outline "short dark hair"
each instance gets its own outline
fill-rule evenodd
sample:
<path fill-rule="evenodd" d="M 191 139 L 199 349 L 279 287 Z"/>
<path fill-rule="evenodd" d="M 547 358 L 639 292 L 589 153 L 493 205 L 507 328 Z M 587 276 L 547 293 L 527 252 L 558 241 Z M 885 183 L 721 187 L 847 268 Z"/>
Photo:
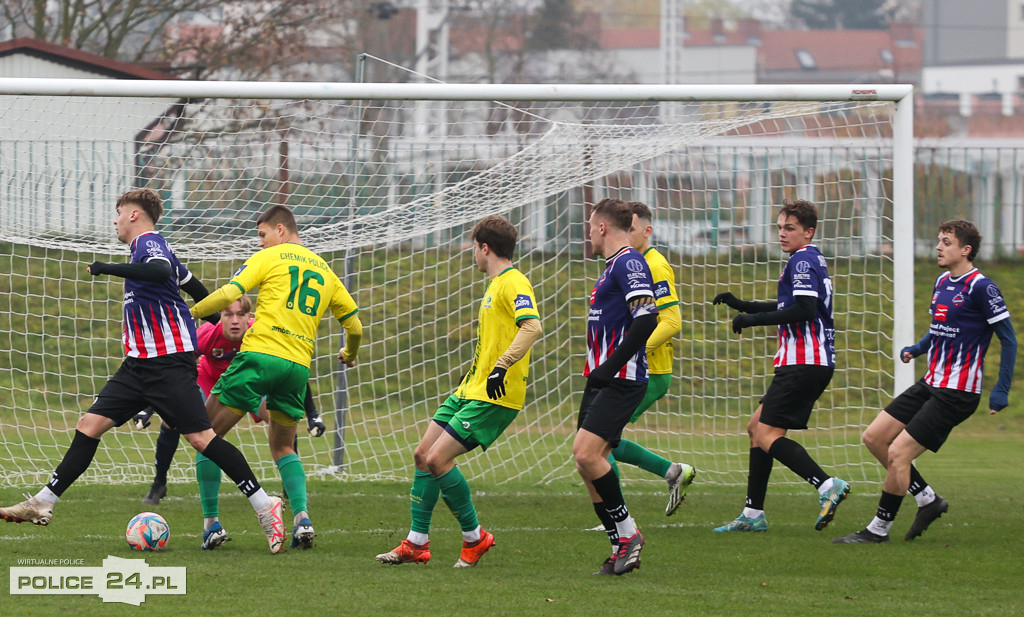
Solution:
<path fill-rule="evenodd" d="M 639 201 L 631 201 L 627 203 L 631 209 L 632 213 L 641 219 L 651 221 L 653 217 L 651 210 L 647 205 Z"/>
<path fill-rule="evenodd" d="M 479 245 L 486 244 L 497 256 L 508 259 L 512 259 L 518 238 L 518 233 L 514 225 L 504 217 L 499 215 L 489 215 L 478 222 L 472 230 L 471 238 Z"/>
<path fill-rule="evenodd" d="M 629 204 L 622 200 L 611 198 L 605 198 L 593 206 L 592 213 L 604 218 L 613 226 L 623 231 L 629 231 L 632 225 L 633 211 Z"/>
<path fill-rule="evenodd" d="M 940 232 L 951 233 L 955 236 L 961 246 L 970 246 L 972 250 L 966 259 L 973 262 L 978 252 L 982 240 L 982 236 L 977 228 L 972 222 L 958 219 L 946 221 L 940 224 L 939 229 Z"/>
<path fill-rule="evenodd" d="M 147 214 L 154 224 L 158 221 L 162 214 L 163 210 L 162 201 L 157 193 L 151 189 L 135 189 L 124 193 L 118 197 L 115 208 L 119 208 L 125 204 L 134 204 Z"/>
<path fill-rule="evenodd" d="M 792 216 L 796 218 L 800 225 L 806 229 L 817 228 L 818 218 L 818 214 L 816 206 L 812 203 L 806 200 L 784 200 L 780 214 L 788 217 Z"/>
<path fill-rule="evenodd" d="M 259 216 L 257 220 L 257 226 L 261 224 L 266 224 L 275 227 L 279 224 L 283 225 L 290 233 L 298 233 L 297 224 L 293 212 L 287 205 L 277 204 L 270 207 Z"/>

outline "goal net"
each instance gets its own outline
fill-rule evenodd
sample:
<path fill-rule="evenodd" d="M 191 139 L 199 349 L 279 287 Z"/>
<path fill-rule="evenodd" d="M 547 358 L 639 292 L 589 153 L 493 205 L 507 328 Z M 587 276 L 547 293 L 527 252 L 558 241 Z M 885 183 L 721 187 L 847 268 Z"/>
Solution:
<path fill-rule="evenodd" d="M 323 320 L 311 370 L 316 403 L 330 429 L 325 437 L 309 438 L 300 423 L 299 452 L 311 474 L 342 474 L 357 478 L 404 479 L 411 475 L 412 452 L 437 405 L 454 389 L 472 361 L 478 308 L 488 280 L 473 267 L 469 230 L 488 213 L 508 216 L 521 232 L 514 263 L 534 284 L 545 333 L 533 349 L 526 407 L 501 439 L 485 453 L 473 452 L 462 464 L 470 476 L 492 482 L 554 482 L 574 477 L 571 448 L 583 379 L 587 298 L 605 264 L 588 253 L 585 225 L 589 205 L 605 197 L 644 201 L 654 212 L 653 244 L 675 268 L 684 330 L 674 338 L 674 377 L 668 394 L 624 434 L 671 460 L 695 464 L 704 483 L 745 483 L 747 460 L 746 422 L 768 384 L 776 344 L 774 327 L 731 333 L 731 311 L 710 301 L 721 290 L 749 299 L 772 300 L 786 256 L 778 247 L 775 221 L 782 199 L 810 199 L 822 215 L 815 240 L 826 256 L 835 287 L 837 372 L 800 439 L 822 466 L 847 479 L 878 479 L 877 466 L 858 440 L 862 429 L 893 394 L 899 376 L 893 362 L 894 331 L 906 327 L 909 258 L 899 257 L 904 223 L 893 198 L 909 192 L 893 147 L 899 94 L 836 87 L 808 101 L 765 89 L 735 97 L 690 94 L 682 87 L 662 87 L 654 98 L 640 89 L 577 87 L 584 96 L 568 101 L 565 87 L 460 87 L 436 86 L 144 83 L 27 80 L 0 82 L 0 337 L 0 457 L 0 487 L 44 483 L 67 447 L 76 422 L 121 361 L 122 279 L 86 273 L 92 261 L 126 261 L 127 251 L 113 233 L 114 201 L 123 191 L 144 186 L 158 190 L 166 205 L 158 226 L 181 259 L 212 291 L 257 249 L 254 220 L 268 205 L 286 203 L 297 213 L 303 242 L 330 262 L 358 301 L 366 333 L 356 368 L 341 368 L 336 358 L 343 332 L 333 319 Z M 108 432 L 83 482 L 143 482 L 152 478 L 156 422 L 146 431 L 124 425 Z M 260 479 L 277 478 L 262 426 L 244 418 L 227 438 L 241 447 Z M 192 481 L 192 452 L 183 441 L 169 480 Z M 647 474 L 624 468 L 625 477 L 643 479 Z"/>

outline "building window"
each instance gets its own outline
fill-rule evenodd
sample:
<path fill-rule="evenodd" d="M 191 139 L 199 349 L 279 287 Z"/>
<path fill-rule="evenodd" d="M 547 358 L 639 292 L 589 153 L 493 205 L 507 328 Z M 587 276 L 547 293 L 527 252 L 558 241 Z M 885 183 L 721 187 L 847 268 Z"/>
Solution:
<path fill-rule="evenodd" d="M 798 62 L 803 70 L 817 70 L 817 65 L 813 57 L 809 51 L 803 49 L 799 49 L 795 51 L 795 53 Z"/>
<path fill-rule="evenodd" d="M 887 64 L 892 64 L 894 61 L 894 57 L 892 53 L 889 49 L 880 49 L 879 54 L 882 61 Z"/>

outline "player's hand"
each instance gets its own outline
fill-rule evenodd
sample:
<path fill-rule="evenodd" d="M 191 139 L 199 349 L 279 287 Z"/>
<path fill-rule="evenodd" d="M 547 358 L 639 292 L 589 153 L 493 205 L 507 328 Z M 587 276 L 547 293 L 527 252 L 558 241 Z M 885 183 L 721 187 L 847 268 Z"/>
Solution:
<path fill-rule="evenodd" d="M 730 292 L 723 292 L 716 295 L 712 302 L 714 306 L 723 303 L 736 310 L 740 310 L 741 301 Z"/>
<path fill-rule="evenodd" d="M 607 386 L 611 381 L 614 376 L 610 369 L 606 369 L 604 364 L 597 367 L 588 374 L 588 386 L 595 388 L 601 388 Z"/>
<path fill-rule="evenodd" d="M 488 397 L 492 400 L 496 400 L 504 396 L 506 392 L 505 380 L 507 369 L 501 367 L 495 366 L 491 373 L 487 378 L 486 383 L 486 390 Z"/>
<path fill-rule="evenodd" d="M 326 426 L 319 414 L 307 417 L 308 431 L 311 437 L 320 437 L 326 432 Z"/>
<path fill-rule="evenodd" d="M 136 429 L 142 430 L 148 427 L 151 423 L 151 419 L 154 412 L 149 407 L 133 416 L 133 423 Z"/>
<path fill-rule="evenodd" d="M 339 352 L 338 357 L 341 362 L 348 367 L 353 367 L 357 364 L 356 359 L 354 356 L 352 358 L 348 358 L 346 352 L 343 347 Z"/>
<path fill-rule="evenodd" d="M 915 358 L 911 351 L 913 347 L 908 346 L 901 349 L 900 354 L 900 358 L 903 363 L 908 363 Z"/>
<path fill-rule="evenodd" d="M 104 269 L 105 263 L 97 261 L 87 266 L 87 271 L 94 276 L 97 276 L 104 273 Z"/>
<path fill-rule="evenodd" d="M 732 326 L 733 333 L 741 334 L 743 329 L 756 325 L 758 325 L 756 315 L 744 314 L 739 314 L 733 319 Z"/>
<path fill-rule="evenodd" d="M 990 393 L 989 410 L 989 414 L 995 414 L 1008 406 L 1008 396 L 1006 392 L 994 390 Z"/>

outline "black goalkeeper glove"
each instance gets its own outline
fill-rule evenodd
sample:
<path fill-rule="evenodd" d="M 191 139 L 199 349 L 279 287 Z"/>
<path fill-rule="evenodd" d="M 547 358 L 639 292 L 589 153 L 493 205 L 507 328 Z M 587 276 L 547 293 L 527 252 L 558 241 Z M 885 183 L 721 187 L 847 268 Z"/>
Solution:
<path fill-rule="evenodd" d="M 307 416 L 308 431 L 311 437 L 320 437 L 326 432 L 326 426 L 319 414 Z"/>
<path fill-rule="evenodd" d="M 742 310 L 742 301 L 737 298 L 730 292 L 724 292 L 716 295 L 712 302 L 714 306 L 723 303 L 735 310 Z"/>
<path fill-rule="evenodd" d="M 747 314 L 741 313 L 734 318 L 732 324 L 732 329 L 734 333 L 741 334 L 743 329 L 752 326 L 759 325 L 758 315 L 754 314 Z"/>
<path fill-rule="evenodd" d="M 141 411 L 134 416 L 133 417 L 133 422 L 136 429 L 141 430 L 146 428 L 151 424 L 151 419 L 155 412 L 151 407 L 148 407 Z"/>
<path fill-rule="evenodd" d="M 506 394 L 505 380 L 507 369 L 495 366 L 491 374 L 487 377 L 486 384 L 486 391 L 489 398 L 493 400 L 497 400 Z"/>
<path fill-rule="evenodd" d="M 105 267 L 107 264 L 103 262 L 95 261 L 88 268 L 90 275 L 97 276 L 104 273 Z"/>

